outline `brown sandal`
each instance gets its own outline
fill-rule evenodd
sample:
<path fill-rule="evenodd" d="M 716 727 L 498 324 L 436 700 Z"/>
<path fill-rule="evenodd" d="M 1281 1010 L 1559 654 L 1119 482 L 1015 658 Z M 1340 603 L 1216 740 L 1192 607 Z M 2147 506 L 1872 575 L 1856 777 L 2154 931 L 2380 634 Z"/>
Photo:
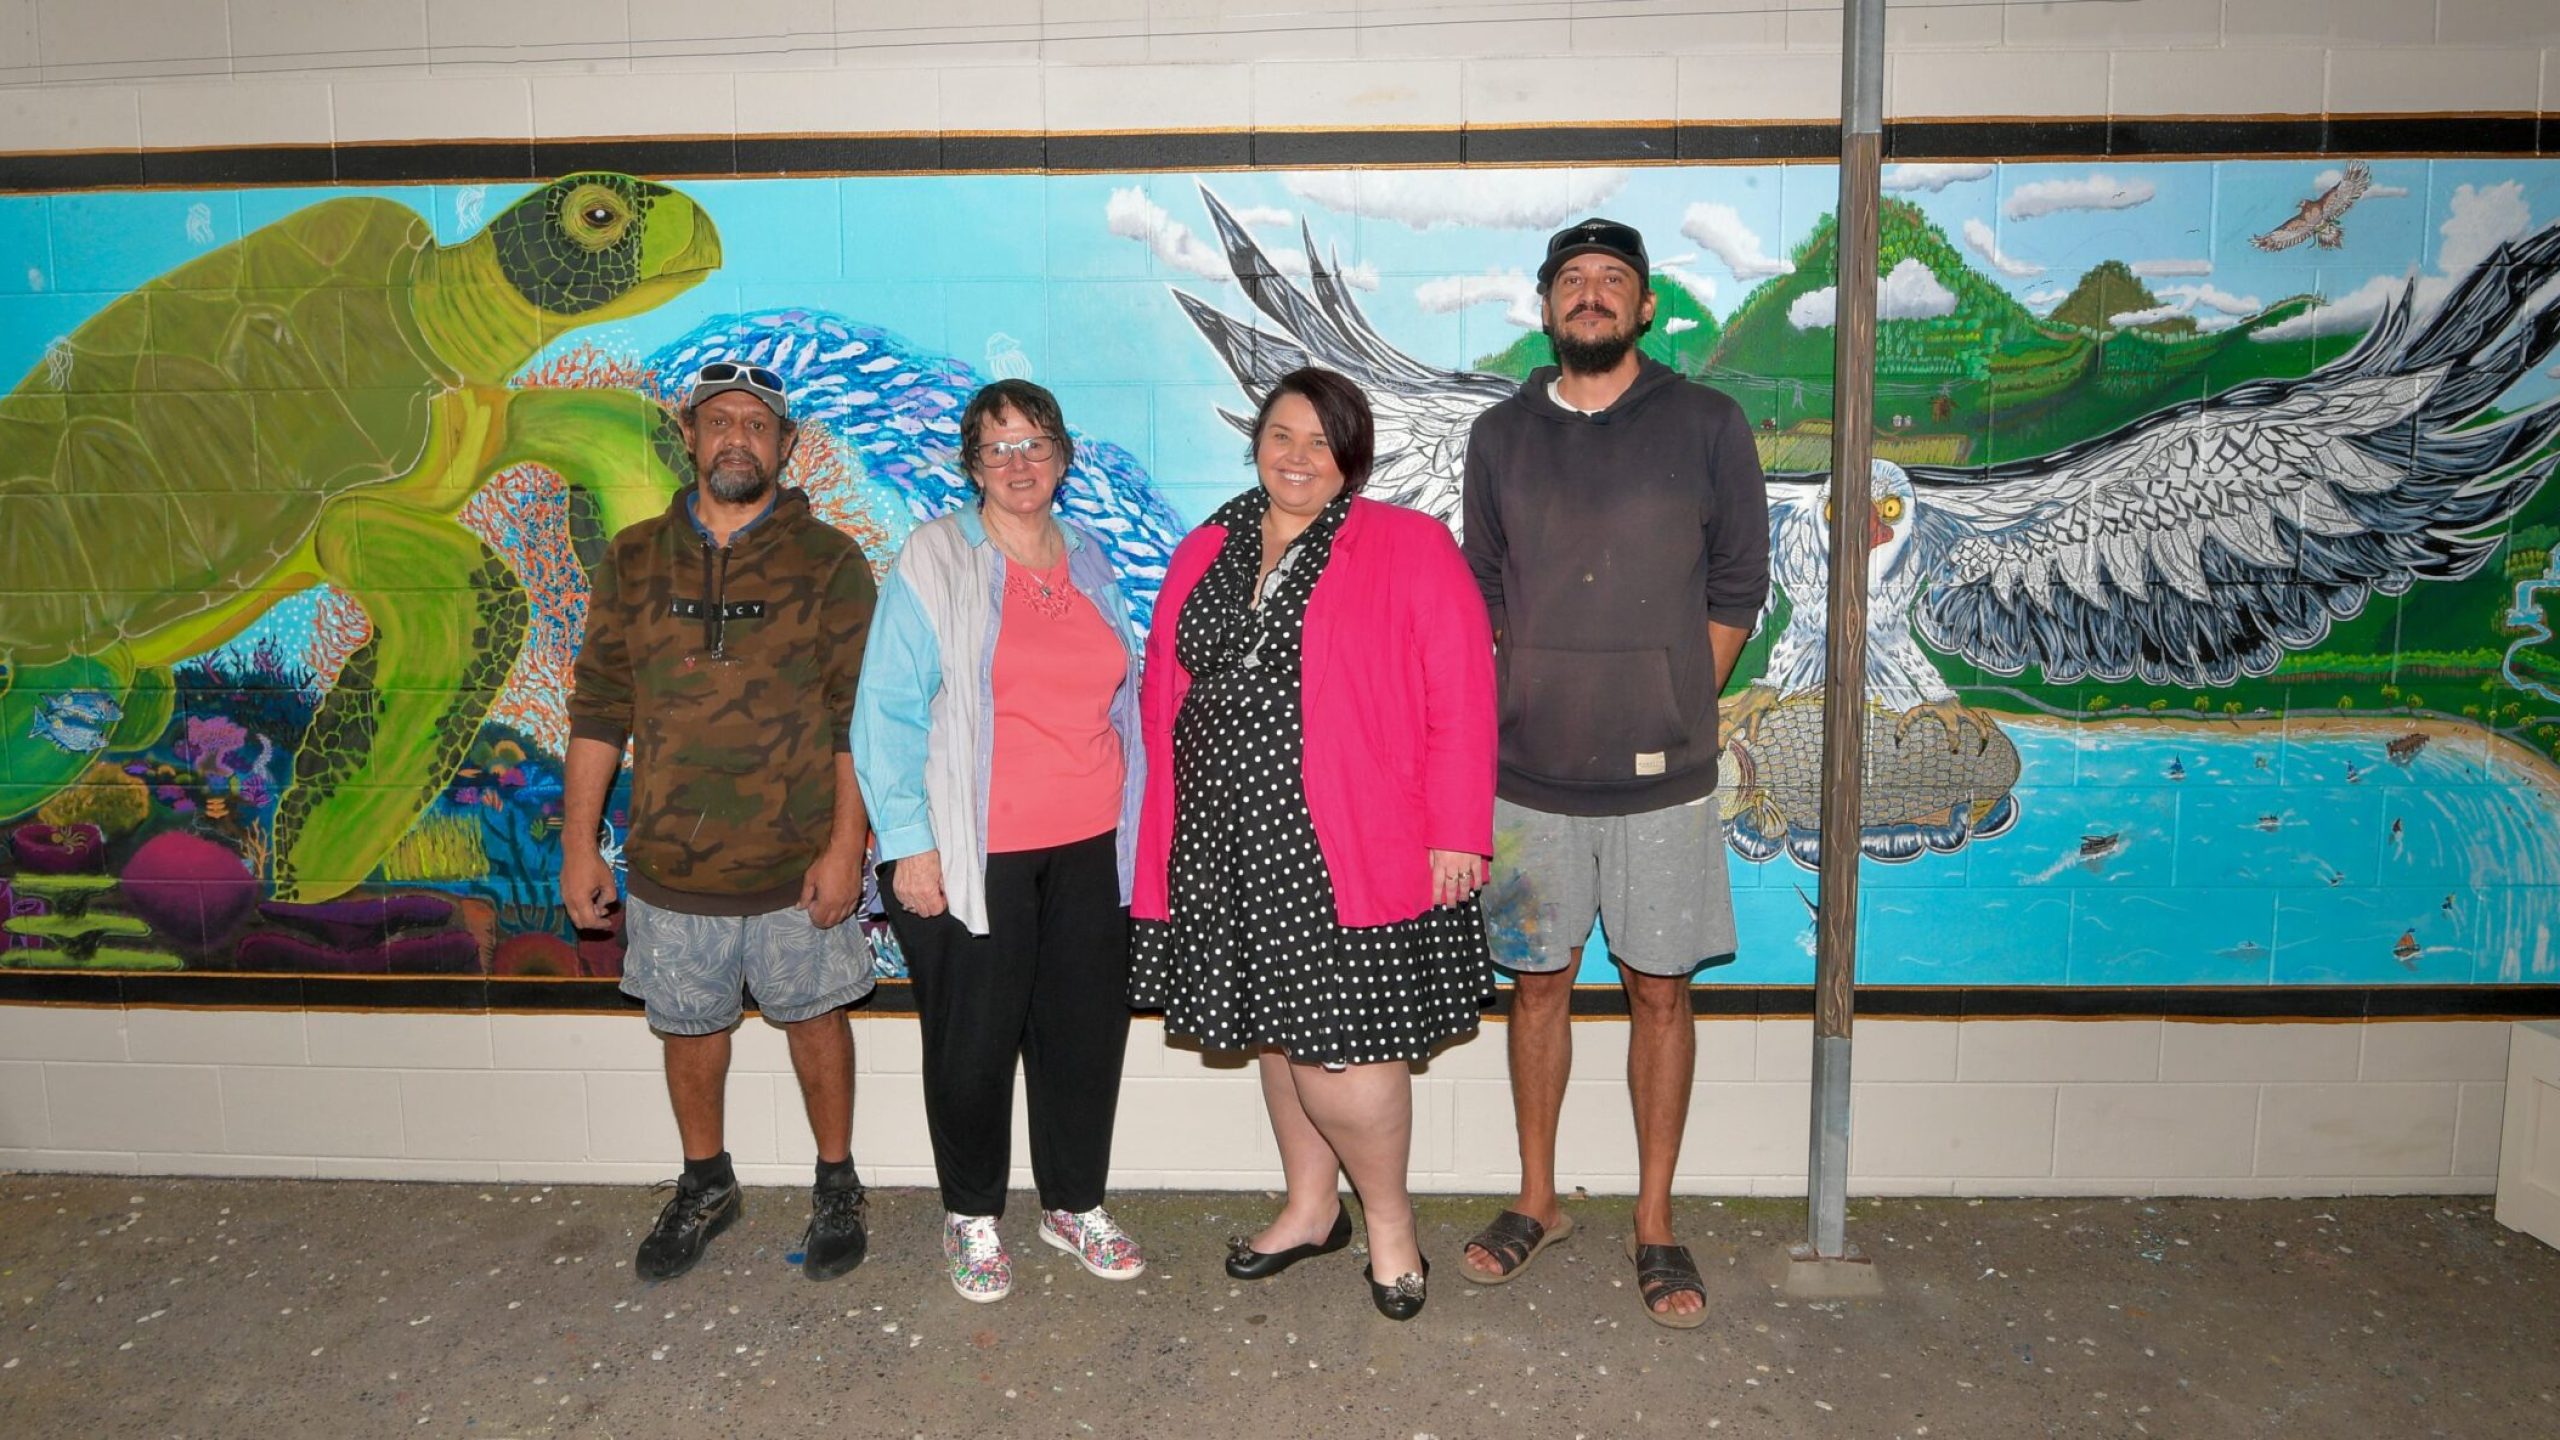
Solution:
<path fill-rule="evenodd" d="M 1698 1266 L 1684 1245 L 1638 1244 L 1631 1234 L 1626 1248 L 1636 1266 L 1641 1300 L 1650 1319 L 1658 1325 L 1676 1329 L 1694 1329 L 1706 1320 L 1706 1293 Z M 1696 1294 L 1702 1303 L 1698 1311 L 1686 1313 L 1656 1308 L 1658 1302 L 1684 1292 Z"/>
<path fill-rule="evenodd" d="M 1571 1214 L 1561 1213 L 1554 1226 L 1545 1226 L 1528 1215 L 1506 1209 L 1466 1243 L 1485 1252 L 1500 1269 L 1489 1273 L 1462 1259 L 1460 1272 L 1469 1282 L 1481 1285 L 1504 1284 L 1517 1276 L 1540 1250 L 1569 1238 L 1575 1229 Z"/>

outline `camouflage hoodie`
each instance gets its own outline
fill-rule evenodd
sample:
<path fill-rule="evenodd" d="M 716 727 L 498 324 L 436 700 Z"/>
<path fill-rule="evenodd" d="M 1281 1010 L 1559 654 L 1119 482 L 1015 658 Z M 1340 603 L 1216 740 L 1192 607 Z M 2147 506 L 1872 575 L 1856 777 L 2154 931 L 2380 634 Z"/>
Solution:
<path fill-rule="evenodd" d="M 630 892 L 656 906 L 693 914 L 754 914 L 795 904 L 806 871 L 828 843 L 836 794 L 835 755 L 848 750 L 855 686 L 877 591 L 867 559 L 852 539 L 813 515 L 802 492 L 784 488 L 769 511 L 717 547 L 694 520 L 685 490 L 663 515 L 620 532 L 596 577 L 569 709 L 572 736 L 633 748 L 630 825 L 624 853 Z"/>

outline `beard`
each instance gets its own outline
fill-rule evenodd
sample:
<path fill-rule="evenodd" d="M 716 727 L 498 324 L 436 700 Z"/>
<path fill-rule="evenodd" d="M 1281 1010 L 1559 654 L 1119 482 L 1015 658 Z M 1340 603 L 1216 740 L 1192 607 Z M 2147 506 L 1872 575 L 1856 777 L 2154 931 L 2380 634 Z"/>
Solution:
<path fill-rule="evenodd" d="M 738 452 L 728 452 L 714 459 L 708 474 L 708 488 L 715 499 L 727 504 L 747 504 L 761 499 L 771 487 L 776 477 L 774 472 L 764 468 L 751 456 Z"/>
<path fill-rule="evenodd" d="M 1575 374 L 1601 374 L 1615 369 L 1636 344 L 1643 328 L 1630 322 L 1622 329 L 1595 339 L 1581 339 L 1565 332 L 1558 324 L 1551 322 L 1543 328 L 1562 369 Z"/>

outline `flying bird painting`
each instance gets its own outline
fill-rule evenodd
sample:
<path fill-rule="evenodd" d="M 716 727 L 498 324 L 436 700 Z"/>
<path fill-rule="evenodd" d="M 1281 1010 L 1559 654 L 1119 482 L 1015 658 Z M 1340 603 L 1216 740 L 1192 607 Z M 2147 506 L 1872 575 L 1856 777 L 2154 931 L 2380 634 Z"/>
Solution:
<path fill-rule="evenodd" d="M 1426 512 L 1458 529 L 1465 446 L 1474 417 L 1518 389 L 1515 381 L 1499 375 L 1442 369 L 1417 361 L 1382 338 L 1361 312 L 1338 272 L 1320 261 L 1311 230 L 1302 227 L 1311 278 L 1305 293 L 1281 273 L 1226 205 L 1204 186 L 1201 193 L 1230 266 L 1247 299 L 1272 327 L 1233 318 L 1186 292 L 1174 291 L 1175 299 L 1250 398 L 1248 412 L 1281 376 L 1310 363 L 1337 370 L 1360 384 L 1375 412 L 1375 461 L 1364 494 Z M 1250 431 L 1250 414 L 1221 410 L 1221 415 L 1241 433 Z"/>
<path fill-rule="evenodd" d="M 2367 192 L 2371 184 L 2370 168 L 2362 161 L 2348 163 L 2341 178 L 2316 197 L 2301 202 L 2295 215 L 2270 231 L 2251 237 L 2251 244 L 2264 251 L 2282 251 L 2309 239 L 2322 249 L 2340 249 L 2345 239 L 2338 220 Z"/>
<path fill-rule="evenodd" d="M 2471 575 L 2497 550 L 2505 524 L 2552 473 L 2560 403 L 2479 417 L 2560 345 L 2560 299 L 2534 297 L 2560 275 L 2560 223 L 2498 247 L 2423 315 L 2414 280 L 2350 352 L 2300 379 L 2259 379 L 2165 409 L 2042 457 L 1971 468 L 1877 464 L 1868 486 L 1870 781 L 1861 848 L 1880 859 L 1908 859 L 1996 834 L 2015 819 L 2016 752 L 1991 716 L 1963 705 L 1930 656 L 1953 656 L 1993 675 L 2207 687 L 2264 675 L 2381 596 Z M 1383 341 L 1325 266 L 1311 263 L 1310 295 L 1282 277 L 1242 225 L 1203 189 L 1228 259 L 1259 319 L 1241 320 L 1177 291 L 1183 308 L 1250 398 L 1301 363 L 1334 367 L 1367 387 L 1379 406 L 1379 494 L 1455 523 L 1468 428 L 1475 414 L 1517 388 L 1509 378 L 1426 366 Z M 1810 743 L 1824 674 L 1830 476 L 1770 475 L 1773 589 L 1788 613 L 1762 674 L 1728 704 L 1729 835 L 1740 854 L 1813 864 L 1818 854 Z M 2277 236 L 2319 240 L 2370 181 L 2358 166 Z"/>

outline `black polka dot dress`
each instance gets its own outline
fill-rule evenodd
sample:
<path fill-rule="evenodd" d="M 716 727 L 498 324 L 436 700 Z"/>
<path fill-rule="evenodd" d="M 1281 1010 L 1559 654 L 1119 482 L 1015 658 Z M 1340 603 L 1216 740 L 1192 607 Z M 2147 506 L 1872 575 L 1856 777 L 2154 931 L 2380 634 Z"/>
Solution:
<path fill-rule="evenodd" d="M 1132 1001 L 1163 1011 L 1168 1031 L 1221 1051 L 1277 1047 L 1299 1062 L 1338 1065 L 1423 1059 L 1443 1040 L 1474 1033 L 1493 982 L 1483 920 L 1475 900 L 1381 927 L 1343 927 L 1304 796 L 1302 775 L 1301 634 L 1307 603 L 1350 505 L 1337 497 L 1282 556 L 1252 606 L 1267 496 L 1257 486 L 1210 517 L 1227 532 L 1220 552 L 1181 607 L 1175 653 L 1192 679 L 1173 729 L 1176 817 L 1171 859 L 1169 919 L 1133 925 Z"/>

